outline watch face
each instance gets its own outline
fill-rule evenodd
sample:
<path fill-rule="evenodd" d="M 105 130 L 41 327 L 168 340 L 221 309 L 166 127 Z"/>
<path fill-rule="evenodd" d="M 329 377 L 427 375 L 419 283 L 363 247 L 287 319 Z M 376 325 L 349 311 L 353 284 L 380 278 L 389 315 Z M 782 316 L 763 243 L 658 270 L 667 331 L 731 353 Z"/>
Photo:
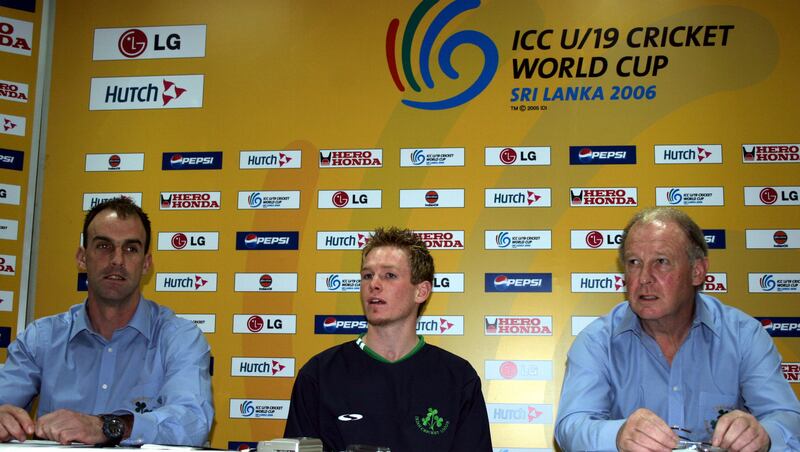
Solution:
<path fill-rule="evenodd" d="M 124 424 L 121 419 L 117 416 L 103 416 L 103 433 L 111 440 L 118 440 L 123 436 L 124 432 Z"/>

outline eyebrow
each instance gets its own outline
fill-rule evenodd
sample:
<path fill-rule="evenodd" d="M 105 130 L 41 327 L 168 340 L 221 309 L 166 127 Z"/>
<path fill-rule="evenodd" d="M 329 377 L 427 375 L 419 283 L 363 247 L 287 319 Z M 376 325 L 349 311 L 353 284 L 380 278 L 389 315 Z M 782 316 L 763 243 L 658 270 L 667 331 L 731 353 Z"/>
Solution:
<path fill-rule="evenodd" d="M 142 245 L 143 243 L 140 239 L 136 238 L 131 238 L 133 239 L 127 239 L 123 241 L 123 245 L 136 244 Z M 111 238 L 104 236 L 94 236 L 91 241 L 94 242 L 100 240 L 100 241 L 104 241 L 112 243 L 114 243 L 114 242 Z"/>

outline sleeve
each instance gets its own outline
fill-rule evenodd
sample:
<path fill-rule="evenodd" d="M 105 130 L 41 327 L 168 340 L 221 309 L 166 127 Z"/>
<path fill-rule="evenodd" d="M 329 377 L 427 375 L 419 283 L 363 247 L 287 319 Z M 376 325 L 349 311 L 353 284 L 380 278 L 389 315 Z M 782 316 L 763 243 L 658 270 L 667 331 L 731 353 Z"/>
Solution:
<path fill-rule="evenodd" d="M 317 379 L 317 359 L 312 357 L 301 369 L 296 378 L 292 391 L 288 416 L 284 432 L 284 438 L 309 437 L 322 439 L 319 422 L 319 385 Z"/>
<path fill-rule="evenodd" d="M 556 440 L 563 450 L 598 451 L 616 451 L 616 436 L 626 419 L 610 419 L 613 395 L 609 371 L 604 362 L 608 357 L 607 346 L 584 330 L 575 340 L 568 354 L 567 367 L 563 383 L 555 429 Z"/>
<path fill-rule="evenodd" d="M 751 343 L 742 345 L 743 352 L 740 381 L 742 396 L 746 407 L 759 421 L 770 436 L 773 451 L 800 450 L 800 403 L 790 386 L 783 376 L 781 365 L 782 359 L 768 333 L 755 321 L 748 318 L 747 326 L 740 333 L 740 338 L 752 338 Z"/>
<path fill-rule="evenodd" d="M 179 322 L 175 330 L 161 335 L 162 341 L 158 346 L 163 347 L 162 354 L 164 373 L 164 381 L 159 393 L 162 403 L 160 407 L 145 413 L 132 413 L 134 417 L 133 429 L 129 438 L 123 441 L 123 445 L 140 445 L 146 443 L 200 446 L 206 445 L 214 414 L 210 377 L 210 348 L 202 332 L 192 322 Z"/>
<path fill-rule="evenodd" d="M 450 451 L 466 451 L 489 452 L 493 451 L 487 410 L 481 387 L 481 381 L 477 374 L 471 366 L 467 364 L 472 375 L 462 390 L 461 397 L 461 406 L 458 425 L 455 432 L 453 445 Z"/>
<path fill-rule="evenodd" d="M 40 324 L 34 322 L 25 329 L 7 348 L 7 358 L 4 365 L 0 370 L 0 404 L 9 404 L 29 410 L 31 401 L 38 395 L 41 383 L 42 366 L 37 362 L 37 348 L 39 343 L 48 344 L 49 340 L 45 339 L 40 341 L 38 337 L 40 333 L 46 332 L 46 328 L 41 328 Z"/>

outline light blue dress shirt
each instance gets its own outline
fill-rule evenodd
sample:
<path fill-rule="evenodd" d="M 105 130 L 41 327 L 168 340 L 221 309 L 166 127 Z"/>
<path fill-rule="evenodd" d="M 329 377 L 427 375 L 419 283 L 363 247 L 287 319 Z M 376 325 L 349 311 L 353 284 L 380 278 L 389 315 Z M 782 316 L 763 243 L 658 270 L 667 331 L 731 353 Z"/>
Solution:
<path fill-rule="evenodd" d="M 92 330 L 84 303 L 72 306 L 68 312 L 39 319 L 28 326 L 8 348 L 8 358 L 0 373 L 0 403 L 27 408 L 38 394 L 38 417 L 62 408 L 89 414 L 133 414 L 134 422 L 131 435 L 122 445 L 136 445 L 145 443 L 176 444 L 202 446 L 206 441 L 214 415 L 209 372 L 210 348 L 201 331 L 191 321 L 176 317 L 172 311 L 151 301 L 141 298 L 134 316 L 126 327 L 116 330 L 110 341 Z"/>
<path fill-rule="evenodd" d="M 556 440 L 565 451 L 616 451 L 616 435 L 627 417 L 640 407 L 654 412 L 670 426 L 680 426 L 691 431 L 690 440 L 710 440 L 714 426 L 721 413 L 736 409 L 747 411 L 754 415 L 769 434 L 773 451 L 800 450 L 800 404 L 781 371 L 781 358 L 771 338 L 758 321 L 708 295 L 697 294 L 695 316 L 688 336 L 673 359 L 671 367 L 654 339 L 643 331 L 638 318 L 626 302 L 617 305 L 609 314 L 594 321 L 579 334 L 570 348 L 555 429 Z"/>

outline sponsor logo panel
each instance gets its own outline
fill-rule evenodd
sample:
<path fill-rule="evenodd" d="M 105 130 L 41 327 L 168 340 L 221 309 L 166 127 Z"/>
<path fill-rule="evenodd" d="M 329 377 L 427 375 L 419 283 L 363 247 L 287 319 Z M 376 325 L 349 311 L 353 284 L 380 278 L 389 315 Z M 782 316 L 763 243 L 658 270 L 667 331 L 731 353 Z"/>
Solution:
<path fill-rule="evenodd" d="M 770 249 L 793 248 L 800 248 L 800 229 L 746 229 L 746 248 L 751 249 Z"/>
<path fill-rule="evenodd" d="M 553 336 L 552 323 L 552 316 L 485 316 L 484 321 L 485 335 L 490 336 Z"/>
<path fill-rule="evenodd" d="M 257 450 L 258 442 L 240 441 L 228 441 L 228 446 L 227 450 L 243 452 L 253 450 Z"/>
<path fill-rule="evenodd" d="M 233 333 L 246 334 L 296 334 L 296 315 L 248 314 L 235 314 L 233 320 Z"/>
<path fill-rule="evenodd" d="M 464 293 L 464 273 L 434 273 L 433 292 L 438 293 Z"/>
<path fill-rule="evenodd" d="M 485 249 L 490 250 L 520 250 L 543 249 L 552 249 L 551 230 L 487 230 L 485 233 Z"/>
<path fill-rule="evenodd" d="M 160 192 L 160 210 L 220 210 L 220 192 Z"/>
<path fill-rule="evenodd" d="M 295 231 L 237 231 L 236 236 L 236 250 L 297 250 L 299 246 L 299 232 Z"/>
<path fill-rule="evenodd" d="M 624 274 L 618 273 L 571 273 L 571 291 L 575 293 L 620 293 L 625 292 L 626 288 Z"/>
<path fill-rule="evenodd" d="M 21 186 L 17 185 L 5 184 L 0 183 L 0 204 L 16 205 L 20 205 L 21 193 Z"/>
<path fill-rule="evenodd" d="M 119 154 L 87 154 L 85 162 L 85 172 L 102 172 L 125 171 L 143 171 L 144 167 L 144 153 L 123 153 Z"/>
<path fill-rule="evenodd" d="M 552 380 L 553 372 L 553 365 L 552 361 L 540 360 L 485 360 L 485 378 L 488 380 L 543 380 L 547 381 Z"/>
<path fill-rule="evenodd" d="M 290 400 L 245 399 L 230 399 L 229 417 L 232 419 L 287 419 L 288 415 Z"/>
<path fill-rule="evenodd" d="M 414 234 L 425 243 L 426 247 L 430 250 L 451 250 L 464 249 L 464 231 L 451 230 L 453 231 L 414 231 Z"/>
<path fill-rule="evenodd" d="M 417 319 L 416 330 L 417 334 L 426 336 L 435 335 L 464 335 L 464 327 L 463 316 L 427 316 L 423 315 Z"/>
<path fill-rule="evenodd" d="M 0 311 L 8 312 L 12 311 L 13 307 L 14 291 L 0 291 Z"/>
<path fill-rule="evenodd" d="M 300 205 L 300 191 L 240 191 L 238 194 L 238 209 L 243 210 L 272 209 L 299 209 Z"/>
<path fill-rule="evenodd" d="M 11 327 L 0 327 L 0 348 L 7 348 L 10 343 L 11 339 Z M 0 301 L 0 306 L 2 303 Z"/>
<path fill-rule="evenodd" d="M 317 231 L 317 250 L 360 250 L 365 246 L 372 234 L 370 231 Z"/>
<path fill-rule="evenodd" d="M 83 272 L 79 272 L 77 276 L 77 288 L 76 290 L 80 292 L 84 292 L 88 291 L 88 278 L 87 273 Z"/>
<path fill-rule="evenodd" d="M 214 151 L 216 152 L 166 152 L 162 153 L 162 170 L 214 170 L 222 168 L 222 152 Z"/>
<path fill-rule="evenodd" d="M 0 276 L 12 276 L 16 274 L 16 255 L 8 255 L 0 254 Z"/>
<path fill-rule="evenodd" d="M 0 219 L 0 239 L 7 240 L 17 240 L 18 230 L 18 221 L 9 219 Z"/>
<path fill-rule="evenodd" d="M 796 163 L 800 162 L 800 144 L 742 144 L 742 163 Z"/>
<path fill-rule="evenodd" d="M 176 316 L 192 321 L 202 332 L 208 334 L 215 333 L 216 327 L 216 314 L 176 314 Z"/>
<path fill-rule="evenodd" d="M 22 171 L 23 167 L 24 159 L 24 153 L 20 151 L 13 150 L 0 148 L 0 168 L 13 170 Z"/>
<path fill-rule="evenodd" d="M 383 167 L 382 149 L 371 149 L 357 150 L 319 150 L 319 168 L 352 168 L 379 167 Z"/>
<path fill-rule="evenodd" d="M 318 193 L 318 209 L 350 208 L 354 209 L 377 208 L 381 208 L 381 200 L 382 190 L 320 190 Z"/>
<path fill-rule="evenodd" d="M 777 186 L 773 187 L 763 186 L 758 187 L 744 187 L 745 206 L 773 206 L 800 205 L 800 186 Z"/>
<path fill-rule="evenodd" d="M 182 58 L 205 57 L 206 25 L 183 25 L 176 26 L 141 27 L 123 28 L 97 28 L 94 32 L 93 61 L 107 60 Z"/>
<path fill-rule="evenodd" d="M 625 145 L 621 146 L 569 146 L 570 165 L 594 165 L 617 164 L 636 164 L 636 146 L 630 145 Z"/>
<path fill-rule="evenodd" d="M 493 424 L 553 424 L 553 407 L 549 404 L 502 403 L 487 403 L 487 407 L 489 422 Z"/>
<path fill-rule="evenodd" d="M 625 188 L 569 188 L 570 207 L 625 207 L 638 205 L 637 189 L 633 187 Z"/>
<path fill-rule="evenodd" d="M 217 273 L 156 273 L 156 291 L 167 292 L 215 292 L 217 288 Z"/>
<path fill-rule="evenodd" d="M 800 293 L 800 273 L 748 273 L 748 284 L 750 293 Z"/>
<path fill-rule="evenodd" d="M 724 206 L 724 191 L 723 187 L 656 187 L 656 204 L 659 206 L 671 206 L 675 205 L 686 206 Z"/>
<path fill-rule="evenodd" d="M 218 232 L 158 232 L 158 250 L 179 250 L 186 251 L 209 250 L 218 250 Z"/>
<path fill-rule="evenodd" d="M 106 201 L 117 198 L 127 198 L 134 202 L 136 205 L 141 207 L 142 199 L 142 192 L 128 192 L 126 193 L 84 193 L 82 207 L 84 211 L 90 210 L 95 206 Z"/>
<path fill-rule="evenodd" d="M 443 166 L 465 166 L 465 155 L 464 148 L 401 148 L 400 167 L 420 167 Z"/>
<path fill-rule="evenodd" d="M 0 100 L 4 100 L 22 103 L 27 103 L 29 96 L 29 89 L 28 84 L 17 82 L 4 80 L 0 80 Z"/>
<path fill-rule="evenodd" d="M 359 334 L 366 332 L 368 327 L 366 317 L 362 315 L 346 315 L 331 314 L 327 315 L 315 315 L 314 326 L 315 334 L 346 334 L 350 335 Z"/>
<path fill-rule="evenodd" d="M 655 145 L 655 164 L 722 164 L 722 145 Z"/>
<path fill-rule="evenodd" d="M 800 337 L 800 317 L 755 317 L 762 325 L 765 330 L 773 337 Z"/>
<path fill-rule="evenodd" d="M 420 190 L 412 189 L 400 189 L 400 208 L 464 208 L 464 189 L 424 189 Z"/>
<path fill-rule="evenodd" d="M 485 166 L 527 166 L 550 165 L 551 157 L 551 147 L 539 146 L 541 147 L 485 147 Z"/>
<path fill-rule="evenodd" d="M 240 169 L 290 169 L 301 168 L 301 156 L 302 154 L 300 150 L 285 150 L 279 151 L 240 151 Z"/>
<path fill-rule="evenodd" d="M 710 249 L 726 249 L 726 233 L 724 229 L 703 229 L 703 233 L 708 247 Z"/>
<path fill-rule="evenodd" d="M 544 207 L 551 207 L 551 189 L 547 188 L 511 188 L 509 189 L 485 189 L 485 207 L 498 208 L 504 207 L 513 208 L 522 208 L 527 207 L 531 208 Z"/>
<path fill-rule="evenodd" d="M 781 365 L 781 369 L 785 379 L 790 383 L 795 384 L 800 383 L 800 362 L 782 362 Z"/>
<path fill-rule="evenodd" d="M 571 332 L 572 336 L 576 336 L 588 325 L 595 320 L 599 318 L 598 316 L 572 316 L 571 321 Z"/>
<path fill-rule="evenodd" d="M 0 51 L 27 56 L 31 56 L 33 43 L 33 22 L 17 20 L 11 18 L 0 16 Z"/>
<path fill-rule="evenodd" d="M 231 366 L 231 376 L 246 376 L 269 377 L 295 377 L 295 359 L 283 357 L 232 357 Z"/>
<path fill-rule="evenodd" d="M 26 130 L 26 117 L 4 114 L 0 113 L 0 133 L 10 135 L 18 136 L 22 137 L 25 136 Z"/>
<path fill-rule="evenodd" d="M 552 273 L 485 273 L 485 292 L 552 292 Z"/>
<path fill-rule="evenodd" d="M 618 249 L 622 241 L 622 230 L 571 230 L 571 249 Z"/>
<path fill-rule="evenodd" d="M 235 273 L 235 292 L 297 292 L 297 273 Z"/>
<path fill-rule="evenodd" d="M 91 78 L 89 110 L 128 110 L 151 109 L 198 108 L 203 107 L 203 97 L 204 75 L 166 75 L 162 76 Z"/>
<path fill-rule="evenodd" d="M 707 273 L 703 286 L 702 291 L 708 293 L 727 293 L 727 273 Z"/>
<path fill-rule="evenodd" d="M 361 277 L 360 273 L 316 273 L 316 292 L 360 292 L 360 281 Z"/>

